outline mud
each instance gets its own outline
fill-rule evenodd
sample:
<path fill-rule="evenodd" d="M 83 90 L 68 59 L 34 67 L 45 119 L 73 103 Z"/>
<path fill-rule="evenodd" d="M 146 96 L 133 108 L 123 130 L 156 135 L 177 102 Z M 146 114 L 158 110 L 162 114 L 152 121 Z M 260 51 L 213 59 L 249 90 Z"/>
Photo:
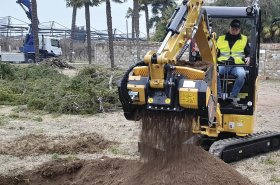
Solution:
<path fill-rule="evenodd" d="M 25 172 L 24 174 L 12 177 L 0 177 L 0 185 L 17 185 L 21 184 L 26 185 L 60 185 L 64 184 L 71 185 L 127 185 L 179 185 L 183 184 L 202 185 L 225 185 L 248 185 L 252 184 L 249 180 L 242 176 L 230 166 L 210 155 L 202 149 L 193 145 L 184 145 L 182 153 L 173 156 L 169 156 L 166 163 L 162 163 L 162 161 L 158 159 L 152 160 L 144 164 L 135 160 L 116 159 L 104 158 L 100 160 L 90 161 L 70 161 L 62 160 L 49 162 L 43 165 L 36 170 Z"/>
<path fill-rule="evenodd" d="M 38 135 L 32 134 L 21 137 L 13 141 L 2 143 L 0 141 L 0 154 L 19 156 L 37 155 L 44 154 L 55 154 L 53 153 L 62 154 L 76 154 L 81 152 L 84 153 L 95 153 L 106 149 L 116 143 L 105 140 L 103 137 L 95 133 L 87 134 L 84 133 L 77 136 L 54 136 Z"/>

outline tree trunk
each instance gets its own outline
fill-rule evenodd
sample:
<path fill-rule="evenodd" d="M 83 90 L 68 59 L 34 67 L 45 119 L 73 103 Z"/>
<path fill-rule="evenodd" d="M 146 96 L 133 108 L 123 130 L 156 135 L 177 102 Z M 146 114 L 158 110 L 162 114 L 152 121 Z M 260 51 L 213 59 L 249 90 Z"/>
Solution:
<path fill-rule="evenodd" d="M 134 12 L 135 24 L 134 23 L 135 27 L 136 37 L 137 55 L 137 62 L 141 61 L 140 60 L 139 39 L 139 4 L 138 0 L 134 0 Z"/>
<path fill-rule="evenodd" d="M 148 6 L 145 2 L 144 7 L 146 22 L 146 28 L 147 40 L 149 41 L 150 40 L 149 27 L 150 27 L 149 24 L 149 13 Z"/>
<path fill-rule="evenodd" d="M 36 63 L 40 62 L 39 49 L 39 45 L 38 30 L 38 26 L 39 22 L 38 24 L 37 9 L 37 4 L 36 0 L 32 0 L 32 24 L 33 38 L 35 53 L 35 63 Z"/>
<path fill-rule="evenodd" d="M 86 25 L 87 41 L 87 46 L 88 60 L 90 65 L 92 63 L 91 48 L 91 36 L 90 21 L 90 11 L 89 9 L 90 5 L 89 3 L 85 3 L 85 13 Z"/>
<path fill-rule="evenodd" d="M 132 21 L 131 26 L 132 32 L 131 33 L 132 35 L 131 36 L 133 41 L 135 38 L 135 20 L 134 11 L 131 18 Z"/>
<path fill-rule="evenodd" d="M 115 66 L 114 65 L 114 50 L 113 41 L 112 24 L 111 7 L 110 0 L 106 0 L 106 9 L 107 21 L 107 25 L 109 40 L 108 45 L 109 49 L 109 53 L 111 65 L 112 70 Z"/>
<path fill-rule="evenodd" d="M 76 21 L 77 7 L 75 6 L 73 6 L 72 18 L 71 33 L 70 48 L 69 62 L 72 62 L 73 61 L 72 57 L 73 59 L 73 42 L 75 35 Z"/>

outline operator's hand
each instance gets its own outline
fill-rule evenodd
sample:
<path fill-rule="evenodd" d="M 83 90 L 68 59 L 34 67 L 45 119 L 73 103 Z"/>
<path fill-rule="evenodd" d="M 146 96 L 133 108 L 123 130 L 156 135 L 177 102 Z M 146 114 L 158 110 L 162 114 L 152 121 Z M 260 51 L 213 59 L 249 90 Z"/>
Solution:
<path fill-rule="evenodd" d="M 245 60 L 246 65 L 248 65 L 249 67 L 250 63 L 250 57 L 246 57 Z"/>

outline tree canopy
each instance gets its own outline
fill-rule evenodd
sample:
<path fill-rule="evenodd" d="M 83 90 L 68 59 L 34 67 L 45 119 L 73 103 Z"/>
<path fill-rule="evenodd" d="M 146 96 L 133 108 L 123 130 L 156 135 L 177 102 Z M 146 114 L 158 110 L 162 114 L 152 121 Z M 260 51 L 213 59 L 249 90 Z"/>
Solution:
<path fill-rule="evenodd" d="M 280 15 L 280 0 L 273 0 L 267 1 L 263 0 L 259 1 L 261 9 L 262 15 L 262 24 L 263 28 L 262 39 L 263 42 L 280 42 L 280 21 L 275 21 Z M 155 27 L 155 33 L 151 40 L 158 41 L 162 41 L 165 35 L 166 24 L 167 24 L 175 8 L 174 1 L 170 0 L 166 1 L 159 0 L 155 0 L 151 2 L 153 16 L 150 20 L 150 25 Z M 209 4 L 215 6 L 226 6 L 230 7 L 241 6 L 250 6 L 253 0 L 218 0 L 213 3 Z M 214 31 L 219 35 L 227 31 L 230 20 L 222 20 L 216 21 L 214 19 L 213 24 Z M 246 29 L 249 23 L 244 20 L 241 20 L 243 27 L 243 34 L 249 34 L 249 29 Z"/>

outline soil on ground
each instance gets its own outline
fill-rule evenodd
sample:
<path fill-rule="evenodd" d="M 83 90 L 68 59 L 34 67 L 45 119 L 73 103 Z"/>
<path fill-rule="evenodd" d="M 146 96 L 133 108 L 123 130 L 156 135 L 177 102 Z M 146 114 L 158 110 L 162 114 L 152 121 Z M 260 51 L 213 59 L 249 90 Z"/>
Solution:
<path fill-rule="evenodd" d="M 106 149 L 115 143 L 107 141 L 101 136 L 95 133 L 87 134 L 84 133 L 77 136 L 48 136 L 40 134 L 38 135 L 32 134 L 21 137 L 13 141 L 5 142 L 0 142 L 0 154 L 4 155 L 25 156 L 31 155 L 50 154 L 54 153 L 59 154 L 76 154 L 81 152 L 86 153 L 94 153 L 99 152 Z"/>
<path fill-rule="evenodd" d="M 46 163 L 36 170 L 26 172 L 23 174 L 12 177 L 2 177 L 0 184 L 7 184 L 46 185 L 93 185 L 97 184 L 112 185 L 168 185 L 172 184 L 175 185 L 187 184 L 198 185 L 225 185 L 248 185 L 252 184 L 249 180 L 240 174 L 229 165 L 214 157 L 199 147 L 192 145 L 185 145 L 182 149 L 182 153 L 168 156 L 165 161 L 158 159 L 153 160 L 146 163 L 142 163 L 137 160 L 132 160 L 103 158 L 103 159 L 92 161 L 86 161 L 80 160 L 72 161 L 60 160 Z"/>

